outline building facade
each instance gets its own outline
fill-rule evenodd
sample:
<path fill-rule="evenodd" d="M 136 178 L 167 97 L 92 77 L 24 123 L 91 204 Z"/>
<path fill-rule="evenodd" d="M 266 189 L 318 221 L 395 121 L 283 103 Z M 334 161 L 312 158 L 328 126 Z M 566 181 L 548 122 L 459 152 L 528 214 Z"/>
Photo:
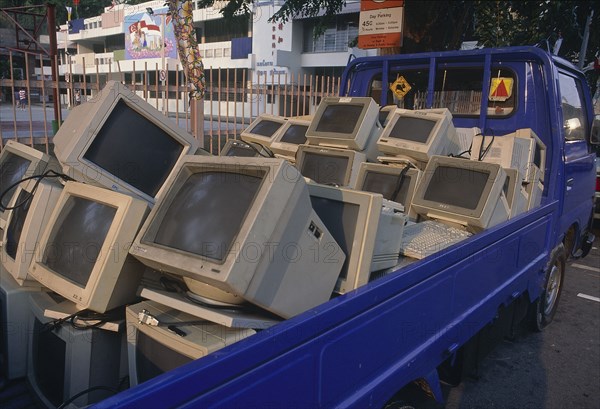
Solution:
<path fill-rule="evenodd" d="M 217 82 L 222 89 L 226 83 L 228 89 L 243 87 L 265 90 L 266 99 L 271 88 L 286 85 L 294 86 L 307 77 L 339 76 L 350 58 L 376 54 L 378 50 L 363 50 L 355 47 L 358 31 L 360 0 L 350 0 L 321 36 L 315 37 L 316 18 L 297 18 L 285 23 L 269 22 L 269 18 L 279 10 L 284 1 L 259 1 L 254 4 L 252 17 L 236 17 L 234 21 L 225 21 L 219 11 L 228 2 L 215 2 L 214 7 L 200 9 L 194 0 L 193 21 L 205 69 L 208 86 Z M 154 97 L 158 107 L 173 112 L 187 109 L 186 105 L 177 103 L 177 99 L 186 100 L 172 90 L 156 92 L 157 84 L 164 85 L 183 84 L 184 78 L 178 59 L 174 34 L 164 1 L 152 1 L 137 5 L 118 5 L 106 8 L 102 15 L 84 19 L 73 20 L 67 34 L 67 26 L 63 24 L 64 35 L 58 39 L 61 56 L 60 74 L 73 79 L 91 75 L 124 80 L 128 84 L 134 84 L 137 92 L 144 92 L 147 100 L 152 103 Z M 275 113 L 283 114 L 293 101 L 284 102 L 272 97 L 268 103 L 275 105 Z M 223 103 L 212 101 L 205 105 L 205 114 L 219 107 L 210 105 Z M 248 111 L 245 116 L 256 114 Z M 232 102 L 238 105 L 245 101 Z"/>

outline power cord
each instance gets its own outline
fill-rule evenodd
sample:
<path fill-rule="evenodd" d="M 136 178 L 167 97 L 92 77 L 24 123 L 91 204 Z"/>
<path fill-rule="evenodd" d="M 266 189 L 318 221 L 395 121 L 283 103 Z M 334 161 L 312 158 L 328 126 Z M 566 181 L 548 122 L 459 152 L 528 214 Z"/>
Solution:
<path fill-rule="evenodd" d="M 412 166 L 411 164 L 407 163 L 407 164 L 400 173 L 397 181 L 396 186 L 390 198 L 390 200 L 395 201 L 396 197 L 399 193 L 403 184 L 403 183 L 405 176 Z"/>
<path fill-rule="evenodd" d="M 102 386 L 94 386 L 89 388 L 88 388 L 72 396 L 59 405 L 56 409 L 63 409 L 80 397 L 94 391 L 98 390 L 102 390 L 110 392 L 113 394 L 116 394 L 120 392 L 116 389 L 110 387 Z"/>
<path fill-rule="evenodd" d="M 64 174 L 56 172 L 53 170 L 49 170 L 40 175 L 36 175 L 24 178 L 14 183 L 4 190 L 0 195 L 0 210 L 4 211 L 9 210 L 13 210 L 23 206 L 31 201 L 35 192 L 41 181 L 46 178 L 60 178 L 69 181 L 74 181 L 74 179 Z M 11 207 L 6 206 L 5 207 L 3 203 L 5 195 L 14 188 L 18 186 L 22 183 L 30 180 L 37 180 L 28 196 L 25 199 Z"/>

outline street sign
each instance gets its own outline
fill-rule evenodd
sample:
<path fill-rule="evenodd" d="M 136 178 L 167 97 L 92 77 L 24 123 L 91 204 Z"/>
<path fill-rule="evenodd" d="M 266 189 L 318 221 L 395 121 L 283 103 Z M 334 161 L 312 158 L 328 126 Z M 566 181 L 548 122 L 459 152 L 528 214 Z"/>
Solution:
<path fill-rule="evenodd" d="M 164 70 L 160 70 L 159 77 L 161 79 L 159 80 L 164 82 L 166 79 L 166 70 L 162 69 Z"/>
<path fill-rule="evenodd" d="M 362 0 L 359 21 L 359 25 L 358 48 L 380 48 L 399 47 L 402 42 L 403 7 L 404 1 L 400 0 Z"/>

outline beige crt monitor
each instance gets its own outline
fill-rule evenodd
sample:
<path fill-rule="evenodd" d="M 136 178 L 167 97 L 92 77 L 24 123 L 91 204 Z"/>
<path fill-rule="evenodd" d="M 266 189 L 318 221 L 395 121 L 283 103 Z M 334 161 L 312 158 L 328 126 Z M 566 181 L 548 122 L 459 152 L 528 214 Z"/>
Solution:
<path fill-rule="evenodd" d="M 164 183 L 172 172 L 174 166 L 184 155 L 197 153 L 198 144 L 195 138 L 119 82 L 110 80 L 98 95 L 86 103 L 74 108 L 60 128 L 54 138 L 56 156 L 62 165 L 64 173 L 79 181 L 103 187 L 140 198 L 152 205 L 164 189 Z"/>
<path fill-rule="evenodd" d="M 199 319 L 199 318 L 152 301 L 144 301 L 126 307 L 128 361 L 131 386 L 136 386 L 163 373 L 214 352 L 244 339 L 256 333 L 253 329 L 230 328 Z M 150 316 L 158 320 L 158 325 L 149 325 L 139 318 Z"/>
<path fill-rule="evenodd" d="M 262 146 L 269 148 L 276 134 L 287 121 L 285 117 L 267 114 L 260 114 L 241 134 L 240 136 L 243 141 L 256 143 Z"/>
<path fill-rule="evenodd" d="M 384 129 L 392 116 L 394 112 L 398 107 L 395 105 L 386 105 L 379 110 L 379 114 L 378 118 L 379 122 Z"/>
<path fill-rule="evenodd" d="M 505 168 L 513 168 L 518 169 L 522 181 L 526 180 L 529 174 L 529 168 L 533 164 L 535 152 L 535 140 L 532 138 L 517 136 L 516 132 L 501 136 L 477 135 L 473 138 L 473 142 L 471 152 L 471 160 L 498 164 Z"/>
<path fill-rule="evenodd" d="M 421 180 L 414 194 L 412 206 L 419 215 L 463 226 L 472 231 L 477 232 L 488 228 L 507 220 L 510 212 L 503 191 L 506 174 L 501 165 L 443 156 L 433 156 L 428 163 Z"/>
<path fill-rule="evenodd" d="M 528 202 L 528 196 L 522 184 L 520 174 L 518 169 L 506 168 L 504 170 L 507 176 L 503 187 L 503 191 L 507 201 L 510 210 L 509 219 L 513 218 L 526 211 L 527 211 Z"/>
<path fill-rule="evenodd" d="M 432 155 L 447 155 L 455 138 L 455 129 L 451 119 L 443 113 L 418 111 L 397 108 L 378 140 L 377 145 L 381 152 L 397 156 L 405 156 L 426 163 Z"/>
<path fill-rule="evenodd" d="M 539 170 L 539 174 L 535 176 L 535 169 L 532 167 L 529 168 L 530 172 L 527 179 L 531 180 L 538 177 L 540 182 L 544 185 L 546 166 L 546 162 L 547 148 L 545 144 L 537 134 L 530 128 L 524 128 L 518 129 L 515 133 L 516 137 L 530 138 L 534 140 L 535 144 L 533 158 L 533 165 Z"/>
<path fill-rule="evenodd" d="M 82 309 L 104 312 L 134 300 L 144 267 L 127 253 L 129 248 L 148 211 L 148 206 L 146 202 L 121 193 L 98 187 L 75 182 L 67 182 L 37 246 L 30 270 L 30 275 L 45 286 L 71 301 Z"/>
<path fill-rule="evenodd" d="M 367 159 L 364 153 L 346 149 L 341 149 L 307 145 L 299 145 L 295 165 L 302 175 L 318 183 L 339 186 L 354 186 L 361 163 L 366 162 Z"/>
<path fill-rule="evenodd" d="M 298 146 L 307 143 L 306 132 L 311 123 L 311 119 L 298 119 L 290 118 L 280 129 L 275 136 L 271 144 L 270 149 L 277 155 L 290 161 L 295 162 L 295 159 L 298 148 Z"/>
<path fill-rule="evenodd" d="M 307 139 L 309 144 L 344 149 L 348 149 L 363 152 L 370 161 L 375 161 L 378 154 L 376 142 L 383 128 L 379 123 L 379 105 L 370 97 L 323 97 L 314 115 L 306 134 Z"/>
<path fill-rule="evenodd" d="M 309 183 L 309 189 L 312 205 L 315 211 L 346 255 L 346 259 L 336 286 L 336 291 L 342 294 L 357 288 L 369 282 L 370 273 L 395 266 L 398 262 L 403 229 L 407 219 L 405 215 L 385 205 L 385 201 L 380 194 Z"/>
<path fill-rule="evenodd" d="M 12 140 L 10 140 L 3 147 L 0 153 L 0 194 L 2 194 L 2 205 L 0 208 L 0 241 L 2 239 L 6 221 L 9 211 L 4 211 L 4 207 L 8 206 L 16 190 L 16 186 L 9 190 L 10 186 L 18 182 L 24 178 L 42 174 L 52 162 L 51 156 L 28 146 Z"/>
<path fill-rule="evenodd" d="M 285 318 L 291 317 L 327 301 L 333 290 L 345 258 L 324 224 L 311 207 L 308 189 L 300 173 L 286 160 L 271 158 L 211 157 L 187 157 L 178 166 L 165 195 L 152 210 L 129 252 L 149 267 L 183 277 L 190 290 L 207 302 L 235 302 L 231 296 L 237 296 Z M 324 260 L 325 254 L 334 256 Z"/>
<path fill-rule="evenodd" d="M 404 212 L 412 221 L 416 220 L 416 213 L 411 209 L 411 205 L 413 196 L 422 174 L 420 170 L 407 164 L 401 165 L 395 165 L 363 162 L 360 167 L 355 185 L 352 187 L 356 190 L 378 193 L 382 194 L 384 198 L 404 205 Z"/>
<path fill-rule="evenodd" d="M 31 286 L 42 286 L 29 275 L 29 268 L 34 255 L 35 249 L 61 194 L 63 187 L 59 182 L 51 179 L 43 179 L 38 181 L 32 180 L 22 184 L 17 190 L 9 206 L 14 208 L 9 214 L 4 235 L 5 244 L 0 250 L 0 256 L 4 267 L 20 285 Z"/>

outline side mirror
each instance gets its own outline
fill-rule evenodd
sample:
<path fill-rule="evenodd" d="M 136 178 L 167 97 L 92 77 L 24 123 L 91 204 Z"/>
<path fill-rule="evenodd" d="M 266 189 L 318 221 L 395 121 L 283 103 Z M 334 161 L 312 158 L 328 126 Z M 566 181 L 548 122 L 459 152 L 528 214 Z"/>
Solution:
<path fill-rule="evenodd" d="M 600 145 L 600 115 L 595 115 L 593 121 L 590 137 L 590 143 L 593 145 Z"/>

